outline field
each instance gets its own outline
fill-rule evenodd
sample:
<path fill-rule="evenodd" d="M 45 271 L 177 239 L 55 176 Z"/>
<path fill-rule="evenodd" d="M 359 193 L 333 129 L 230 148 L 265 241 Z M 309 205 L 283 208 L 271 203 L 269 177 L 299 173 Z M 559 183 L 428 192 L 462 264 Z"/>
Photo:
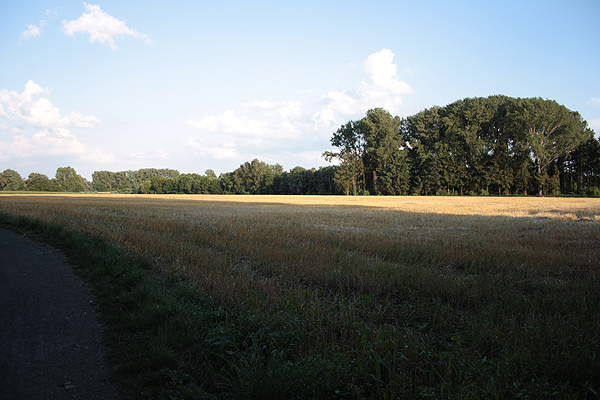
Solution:
<path fill-rule="evenodd" d="M 29 195 L 0 195 L 0 212 L 32 218 L 97 237 L 125 252 L 151 259 L 150 271 L 175 286 L 192 290 L 202 301 L 202 329 L 181 334 L 179 346 L 172 333 L 159 332 L 156 346 L 164 348 L 164 365 L 156 370 L 169 371 L 167 382 L 177 381 L 181 398 L 227 397 L 242 398 L 303 398 L 596 398 L 600 386 L 600 199 L 561 198 L 264 196 L 128 195 Z M 148 313 L 148 325 L 171 316 L 162 309 Z"/>

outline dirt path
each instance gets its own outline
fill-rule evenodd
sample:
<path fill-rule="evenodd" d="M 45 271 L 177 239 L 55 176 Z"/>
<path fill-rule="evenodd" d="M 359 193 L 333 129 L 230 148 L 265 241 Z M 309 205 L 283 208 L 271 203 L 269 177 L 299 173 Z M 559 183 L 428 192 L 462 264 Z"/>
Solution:
<path fill-rule="evenodd" d="M 0 228 L 0 396 L 3 400 L 72 399 L 107 400 L 124 398 L 110 378 L 110 368 L 106 361 L 102 335 L 102 327 L 95 314 L 95 308 L 91 294 L 65 262 L 62 254 L 54 248 L 36 243 L 12 232 Z"/>

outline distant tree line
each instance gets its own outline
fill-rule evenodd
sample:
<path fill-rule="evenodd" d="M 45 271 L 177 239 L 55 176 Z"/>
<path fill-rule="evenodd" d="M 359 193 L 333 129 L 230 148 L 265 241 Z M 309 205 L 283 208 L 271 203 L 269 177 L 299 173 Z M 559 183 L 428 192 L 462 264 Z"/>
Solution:
<path fill-rule="evenodd" d="M 178 170 L 146 168 L 135 171 L 94 171 L 90 183 L 70 167 L 59 167 L 54 178 L 33 172 L 24 181 L 16 171 L 8 169 L 0 173 L 0 191 L 33 191 L 74 192 L 87 191 L 159 194 L 305 194 L 446 195 L 485 194 L 506 195 L 541 195 L 574 194 L 600 197 L 600 143 L 579 113 L 570 110 L 554 101 L 537 98 L 513 98 L 505 96 L 491 96 L 486 98 L 466 98 L 442 107 L 436 106 L 402 119 L 381 108 L 370 109 L 364 118 L 343 124 L 332 136 L 330 143 L 339 150 L 322 153 L 327 161 L 337 160 L 339 165 L 307 169 L 298 166 L 286 172 L 280 164 L 270 165 L 256 159 L 242 164 L 234 171 L 217 175 L 210 168 L 203 175 L 195 173 L 181 174 Z"/>
<path fill-rule="evenodd" d="M 218 178 L 213 170 L 206 170 L 204 175 L 193 173 L 182 173 L 173 169 L 156 169 L 152 168 L 129 171 L 114 172 L 108 171 L 95 171 L 92 175 L 92 182 L 89 182 L 70 167 L 58 168 L 55 178 L 50 179 L 45 174 L 31 173 L 25 181 L 16 171 L 8 169 L 0 173 L 0 190 L 9 191 L 79 192 L 86 191 L 152 194 L 325 194 L 341 194 L 334 182 L 336 166 L 307 169 L 300 167 L 296 167 L 286 173 L 280 164 L 270 165 L 256 159 L 250 162 L 246 162 L 234 171 L 222 174 Z"/>
<path fill-rule="evenodd" d="M 5 191 L 21 191 L 25 190 L 30 191 L 65 192 L 81 192 L 89 189 L 89 182 L 81 176 L 71 167 L 60 167 L 57 170 L 54 178 L 50 179 L 46 175 L 38 173 L 30 173 L 27 179 L 23 180 L 19 173 L 11 169 L 7 169 L 0 173 L 0 190 Z"/>
<path fill-rule="evenodd" d="M 340 194 L 333 180 L 335 175 L 336 166 L 307 169 L 296 167 L 288 172 L 283 171 L 283 167 L 279 164 L 271 165 L 255 159 L 241 165 L 235 171 L 224 173 L 217 177 L 213 170 L 206 170 L 204 175 L 193 173 L 180 174 L 177 170 L 159 170 L 151 169 L 121 172 L 99 171 L 94 172 L 91 187 L 97 191 L 122 191 L 147 194 Z"/>
<path fill-rule="evenodd" d="M 338 159 L 340 164 L 333 181 L 347 194 L 374 194 L 393 195 L 416 194 L 487 194 L 510 195 L 544 194 L 548 195 L 573 193 L 600 196 L 600 144 L 581 116 L 554 101 L 537 98 L 514 98 L 503 96 L 493 96 L 485 98 L 467 98 L 442 107 L 433 107 L 403 119 L 391 115 L 381 108 L 369 110 L 364 118 L 344 124 L 333 134 L 331 142 L 339 151 L 323 153 L 327 160 Z"/>

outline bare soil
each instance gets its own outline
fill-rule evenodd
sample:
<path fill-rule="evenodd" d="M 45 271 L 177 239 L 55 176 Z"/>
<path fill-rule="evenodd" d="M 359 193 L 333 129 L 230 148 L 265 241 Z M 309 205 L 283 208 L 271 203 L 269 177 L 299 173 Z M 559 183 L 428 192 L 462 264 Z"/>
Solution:
<path fill-rule="evenodd" d="M 33 242 L 22 236 L 0 228 L 0 398 L 7 400 L 47 400 L 70 399 L 108 400 L 125 398 L 111 378 L 111 369 L 106 358 L 106 349 L 103 339 L 103 326 L 98 320 L 92 294 L 67 264 L 61 252 L 49 246 Z"/>

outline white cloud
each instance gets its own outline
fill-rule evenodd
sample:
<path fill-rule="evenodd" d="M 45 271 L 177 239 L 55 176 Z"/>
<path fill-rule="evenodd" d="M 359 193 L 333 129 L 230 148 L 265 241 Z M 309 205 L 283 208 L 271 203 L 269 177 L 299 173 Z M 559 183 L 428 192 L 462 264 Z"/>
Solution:
<path fill-rule="evenodd" d="M 247 109 L 253 109 L 261 111 L 265 115 L 272 115 L 287 120 L 292 119 L 294 120 L 300 118 L 303 114 L 303 105 L 301 101 L 274 102 L 255 100 L 254 101 L 241 105 Z"/>
<path fill-rule="evenodd" d="M 58 128 L 51 131 L 46 130 L 37 132 L 32 138 L 32 142 L 40 152 L 42 148 L 45 154 L 54 155 L 74 154 L 85 153 L 87 149 L 69 130 L 62 128 Z"/>
<path fill-rule="evenodd" d="M 82 144 L 79 140 L 66 129 L 60 128 L 57 130 L 45 130 L 39 131 L 30 137 L 23 134 L 15 135 L 11 143 L 0 142 L 0 153 L 2 158 L 19 157 L 29 157 L 39 155 L 56 155 L 79 154 L 87 152 L 86 146 Z"/>
<path fill-rule="evenodd" d="M 190 148 L 194 156 L 201 158 L 208 158 L 220 160 L 242 160 L 243 156 L 238 151 L 235 145 L 228 145 L 224 143 L 221 145 L 209 145 L 196 139 L 191 139 L 186 141 L 186 145 Z"/>
<path fill-rule="evenodd" d="M 246 158 L 254 158 L 252 151 L 263 151 L 280 147 L 285 142 L 288 146 L 290 141 L 298 139 L 301 134 L 302 123 L 292 118 L 298 118 L 303 115 L 301 102 L 282 102 L 278 103 L 256 100 L 242 105 L 242 113 L 238 114 L 235 109 L 229 109 L 222 113 L 217 115 L 203 117 L 200 121 L 187 120 L 189 126 L 199 131 L 200 137 L 188 140 L 185 144 L 194 156 L 201 158 L 208 158 L 216 160 L 231 160 L 242 161 Z"/>
<path fill-rule="evenodd" d="M 329 109 L 322 109 L 322 110 L 314 114 L 312 119 L 314 123 L 318 125 L 318 126 L 329 127 L 332 123 L 337 124 L 339 124 L 338 123 L 335 118 L 333 110 Z"/>
<path fill-rule="evenodd" d="M 353 93 L 346 90 L 340 91 L 330 91 L 322 97 L 328 109 L 347 115 L 358 114 L 368 110 L 364 108 L 363 101 L 364 95 L 359 93 Z"/>
<path fill-rule="evenodd" d="M 41 29 L 35 25 L 27 25 L 28 29 L 22 32 L 20 36 L 21 41 L 22 40 L 30 40 L 31 38 L 35 38 L 40 36 L 41 34 Z"/>
<path fill-rule="evenodd" d="M 33 145 L 31 144 L 30 140 L 23 135 L 15 135 L 11 143 L 0 141 L 0 160 L 9 160 L 15 156 L 25 157 L 31 154 Z"/>
<path fill-rule="evenodd" d="M 143 35 L 135 29 L 129 27 L 122 21 L 110 15 L 101 9 L 99 5 L 84 4 L 86 11 L 76 20 L 69 21 L 63 20 L 63 32 L 71 37 L 76 33 L 88 33 L 91 42 L 99 41 L 100 43 L 109 45 L 112 50 L 116 50 L 117 46 L 115 42 L 115 38 L 122 35 L 129 36 L 138 39 L 146 39 L 144 42 L 149 45 L 151 42 L 144 33 Z"/>
<path fill-rule="evenodd" d="M 277 103 L 273 102 L 256 100 L 249 103 L 242 104 L 242 111 L 239 115 L 234 109 L 229 109 L 219 115 L 206 116 L 198 121 L 191 120 L 187 121 L 188 126 L 198 130 L 202 136 L 203 154 L 211 154 L 216 158 L 237 158 L 239 154 L 238 149 L 242 148 L 251 149 L 264 149 L 277 147 L 286 141 L 295 140 L 300 137 L 305 124 L 299 120 L 304 114 L 302 110 L 302 103 L 294 101 Z M 195 153 L 200 154 L 197 148 Z"/>
<path fill-rule="evenodd" d="M 588 126 L 592 129 L 598 134 L 600 134 L 600 119 L 593 119 L 589 121 L 588 122 Z"/>
<path fill-rule="evenodd" d="M 0 141 L 0 153 L 2 158 L 11 157 L 27 157 L 37 155 L 60 155 L 75 154 L 81 157 L 92 157 L 97 160 L 101 158 L 99 151 L 89 149 L 71 132 L 71 128 L 78 128 L 91 127 L 101 122 L 98 118 L 92 115 L 84 115 L 73 111 L 65 116 L 61 115 L 59 108 L 53 105 L 47 97 L 50 92 L 29 79 L 21 93 L 4 89 L 0 90 L 0 110 L 4 110 L 0 115 L 16 125 L 9 130 L 16 134 L 9 143 Z M 33 130 L 34 134 L 27 134 L 31 127 L 43 129 Z"/>
<path fill-rule="evenodd" d="M 16 157 L 24 158 L 36 156 L 41 156 L 56 155 L 60 156 L 69 155 L 76 155 L 82 160 L 100 163 L 109 163 L 114 161 L 114 155 L 107 154 L 98 149 L 90 149 L 68 130 L 60 127 L 58 130 L 45 130 L 39 131 L 29 137 L 24 134 L 20 134 L 16 135 L 12 138 L 12 142 L 4 142 L 0 141 L 0 159 L 7 160 Z"/>
<path fill-rule="evenodd" d="M 345 115 L 358 115 L 363 114 L 371 108 L 382 107 L 393 113 L 398 113 L 403 103 L 401 95 L 413 93 L 413 89 L 405 81 L 400 81 L 397 75 L 397 65 L 393 63 L 394 53 L 390 50 L 385 48 L 380 51 L 369 55 L 364 64 L 364 72 L 366 76 L 366 81 L 361 82 L 356 89 L 349 90 L 331 91 L 321 97 L 326 108 Z"/>
<path fill-rule="evenodd" d="M 382 91 L 392 94 L 409 94 L 413 92 L 412 88 L 405 82 L 399 80 L 397 73 L 397 65 L 393 63 L 394 53 L 390 50 L 385 48 L 380 51 L 369 55 L 365 63 L 365 71 L 371 82 L 367 84 L 369 88 L 374 87 Z"/>
<path fill-rule="evenodd" d="M 331 134 L 333 127 L 349 117 L 363 116 L 371 108 L 382 107 L 393 113 L 398 113 L 402 105 L 402 96 L 412 93 L 412 89 L 407 83 L 400 80 L 397 74 L 397 65 L 393 63 L 394 54 L 387 48 L 368 56 L 363 64 L 363 76 L 357 80 L 353 89 L 329 91 L 318 100 L 306 107 L 302 101 L 294 100 L 276 102 L 258 99 L 240 104 L 221 113 L 187 121 L 187 125 L 199 131 L 194 139 L 189 140 L 184 144 L 194 156 L 205 159 L 241 161 L 257 157 L 266 162 L 288 163 L 291 159 L 306 160 L 306 165 L 316 165 L 323 164 L 322 151 L 303 152 L 313 143 L 326 145 Z"/>
<path fill-rule="evenodd" d="M 49 128 L 68 127 L 68 126 L 79 127 L 89 127 L 102 122 L 96 117 L 91 115 L 87 116 L 74 112 L 69 113 L 67 116 L 61 116 L 60 110 L 51 103 L 48 99 L 44 97 L 49 92 L 31 80 L 25 84 L 25 90 L 19 94 L 18 92 L 4 89 L 0 92 L 0 105 L 4 111 L 1 115 L 22 120 L 26 124 L 30 126 Z"/>
<path fill-rule="evenodd" d="M 279 125 L 275 126 L 274 131 L 275 132 L 271 132 L 272 137 L 277 137 L 283 139 L 295 138 L 298 139 L 302 131 L 303 125 L 302 123 L 293 121 L 289 121 L 285 120 L 287 121 L 282 121 Z"/>
<path fill-rule="evenodd" d="M 222 114 L 214 116 L 209 116 L 202 118 L 198 123 L 191 120 L 187 122 L 189 126 L 198 129 L 203 132 L 216 133 L 222 133 L 248 135 L 262 136 L 269 125 L 266 121 L 251 120 L 245 116 L 238 117 L 234 109 L 228 109 Z"/>
<path fill-rule="evenodd" d="M 291 159 L 298 160 L 299 163 L 309 168 L 319 165 L 323 164 L 322 151 L 310 150 L 311 151 L 297 152 L 299 153 L 286 152 L 285 156 L 278 162 L 282 163 L 286 163 L 286 159 Z"/>
<path fill-rule="evenodd" d="M 57 16 L 58 14 L 58 13 L 57 9 L 46 9 L 45 14 L 48 17 L 53 18 Z"/>
<path fill-rule="evenodd" d="M 25 31 L 21 32 L 20 39 L 23 40 L 30 40 L 34 38 L 40 37 L 43 31 L 43 28 L 47 25 L 46 21 L 42 20 L 41 22 L 40 20 L 39 26 L 33 25 L 34 24 L 28 25 L 26 25 L 28 29 L 24 30 Z"/>
<path fill-rule="evenodd" d="M 589 101 L 590 104 L 595 107 L 600 107 L 600 98 L 591 98 Z"/>
<path fill-rule="evenodd" d="M 85 161 L 90 161 L 104 164 L 111 163 L 115 161 L 115 156 L 112 154 L 107 154 L 102 151 L 98 149 L 93 149 L 93 150 L 81 153 L 79 158 Z"/>
<path fill-rule="evenodd" d="M 90 115 L 87 116 L 76 112 L 72 111 L 64 118 L 70 126 L 77 127 L 91 127 L 95 124 L 99 124 L 101 121 L 97 117 Z"/>

